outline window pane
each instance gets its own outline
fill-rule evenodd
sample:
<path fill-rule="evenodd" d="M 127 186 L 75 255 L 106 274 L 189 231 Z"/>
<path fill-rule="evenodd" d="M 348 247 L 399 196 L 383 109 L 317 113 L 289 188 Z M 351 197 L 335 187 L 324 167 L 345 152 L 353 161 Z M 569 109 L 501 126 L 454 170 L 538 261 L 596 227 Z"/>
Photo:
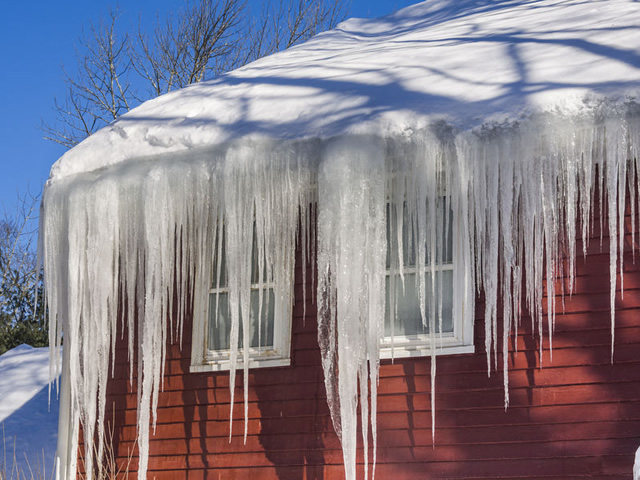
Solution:
<path fill-rule="evenodd" d="M 438 263 L 447 264 L 452 262 L 453 239 L 452 234 L 452 212 L 445 197 L 441 199 L 442 218 L 439 227 L 442 232 L 442 237 L 439 243 L 435 246 L 438 250 L 443 248 L 442 254 L 438 251 L 436 255 L 436 259 Z M 417 223 L 412 222 L 405 203 L 403 204 L 402 215 L 402 231 L 403 263 L 404 267 L 416 265 L 417 249 L 416 241 L 417 229 Z M 393 204 L 387 204 L 387 247 L 386 265 L 387 269 L 391 268 L 391 260 L 394 259 L 397 263 L 398 249 L 397 226 L 398 214 L 397 210 Z M 424 243 L 428 254 L 427 246 L 429 239 L 425 238 Z M 426 258 L 424 265 L 430 264 L 430 258 Z"/>
<path fill-rule="evenodd" d="M 273 282 L 272 276 L 267 276 L 267 266 L 266 259 L 263 260 L 261 269 L 258 268 L 258 250 L 256 241 L 255 224 L 254 229 L 252 253 L 251 276 L 251 283 L 256 284 L 264 282 Z M 213 253 L 212 282 L 212 288 L 224 288 L 228 285 L 227 280 L 226 261 L 219 262 L 218 255 L 218 251 L 220 244 L 216 243 Z M 222 230 L 222 237 L 218 237 L 218 242 L 221 241 L 221 245 L 220 258 L 226 258 L 226 235 L 224 227 Z"/>
<path fill-rule="evenodd" d="M 260 325 L 260 337 L 258 327 L 259 297 L 259 290 L 251 290 L 251 323 L 252 321 L 251 341 L 250 345 L 254 348 L 261 347 L 273 347 L 274 343 L 275 296 L 273 289 L 267 289 L 263 291 L 261 318 Z M 240 332 L 243 332 L 241 327 Z"/>
<path fill-rule="evenodd" d="M 253 244 L 252 253 L 251 276 L 251 283 L 253 284 L 268 283 L 272 281 L 272 276 L 268 275 L 266 258 L 263 258 L 262 266 L 259 268 L 258 248 L 257 246 L 255 228 L 254 229 Z"/>
<path fill-rule="evenodd" d="M 388 270 L 391 266 L 391 260 L 397 261 L 399 245 L 398 246 L 397 227 L 398 216 L 395 205 L 387 204 L 387 220 L 386 224 L 387 230 L 387 249 L 386 266 Z M 414 233 L 407 210 L 406 204 L 403 204 L 402 235 L 403 259 L 403 266 L 415 265 L 416 261 L 416 250 L 413 238 Z"/>
<path fill-rule="evenodd" d="M 275 296 L 272 288 L 263 291 L 260 333 L 258 329 L 259 291 L 252 288 L 251 295 L 251 347 L 256 348 L 260 347 L 273 348 L 274 341 Z M 208 350 L 228 350 L 230 346 L 230 339 L 231 321 L 229 311 L 228 292 L 210 293 Z M 239 331 L 239 343 L 241 349 L 243 345 L 243 328 L 241 323 Z M 217 300 L 217 311 L 216 308 L 216 298 Z"/>
<path fill-rule="evenodd" d="M 228 350 L 230 345 L 230 332 L 231 322 L 229 310 L 228 293 L 211 293 L 210 296 L 209 313 L 208 346 L 209 350 Z"/>
<path fill-rule="evenodd" d="M 218 241 L 214 247 L 213 256 L 214 254 L 212 272 L 212 288 L 222 288 L 227 286 L 227 281 L 226 262 L 224 261 L 218 262 L 218 250 L 220 246 L 219 242 L 221 242 L 221 252 L 220 258 L 222 259 L 226 258 L 225 237 L 225 230 L 222 228 L 222 236 L 218 236 Z M 219 268 L 221 272 L 217 272 Z"/>
<path fill-rule="evenodd" d="M 427 326 L 423 325 L 420 312 L 419 297 L 417 279 L 417 274 L 404 274 L 404 290 L 399 276 L 395 276 L 395 293 L 396 301 L 392 302 L 392 280 L 389 274 L 386 278 L 385 336 L 391 336 L 391 310 L 395 302 L 396 318 L 394 325 L 394 336 L 410 336 L 429 333 L 428 325 L 431 317 L 431 304 L 435 301 L 435 319 L 437 331 L 439 331 L 439 312 L 440 306 L 439 299 L 440 295 L 439 288 L 442 287 L 442 333 L 453 333 L 452 305 L 453 297 L 453 270 L 446 270 L 436 273 L 435 297 L 431 294 L 431 277 L 429 273 L 426 274 L 426 300 L 425 311 L 427 318 Z"/>

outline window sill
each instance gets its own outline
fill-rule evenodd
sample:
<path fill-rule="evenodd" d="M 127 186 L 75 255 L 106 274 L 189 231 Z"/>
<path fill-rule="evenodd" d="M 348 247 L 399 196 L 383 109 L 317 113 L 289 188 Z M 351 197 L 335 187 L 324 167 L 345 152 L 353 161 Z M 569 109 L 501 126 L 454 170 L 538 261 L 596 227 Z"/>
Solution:
<path fill-rule="evenodd" d="M 392 348 L 388 346 L 381 347 L 380 354 L 380 359 L 393 359 L 419 357 L 427 357 L 431 356 L 431 349 L 427 346 L 409 346 L 397 345 L 393 347 L 393 356 L 392 353 Z M 440 346 L 436 347 L 436 356 L 449 355 L 468 354 L 475 353 L 475 349 L 474 345 L 459 345 L 455 346 Z"/>
<path fill-rule="evenodd" d="M 249 361 L 248 369 L 261 368 L 284 367 L 291 365 L 291 358 L 254 358 Z M 226 360 L 224 361 L 217 361 L 209 363 L 205 363 L 200 365 L 190 365 L 190 373 L 208 372 L 230 371 L 230 362 Z M 245 366 L 239 357 L 237 364 L 237 369 L 241 369 Z"/>

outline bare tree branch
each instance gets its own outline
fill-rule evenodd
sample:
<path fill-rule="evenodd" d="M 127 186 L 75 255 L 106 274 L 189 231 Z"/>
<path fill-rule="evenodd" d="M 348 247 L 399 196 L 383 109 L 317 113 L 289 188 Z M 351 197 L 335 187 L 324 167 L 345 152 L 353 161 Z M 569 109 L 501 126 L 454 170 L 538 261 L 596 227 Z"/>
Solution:
<path fill-rule="evenodd" d="M 43 127 L 45 138 L 68 147 L 72 147 L 131 108 L 135 98 L 130 91 L 131 85 L 127 75 L 131 67 L 131 61 L 128 55 L 129 36 L 125 35 L 119 39 L 116 30 L 119 15 L 118 11 L 111 11 L 108 24 L 90 25 L 89 33 L 84 35 L 81 40 L 81 51 L 78 55 L 77 75 L 73 76 L 65 72 L 65 80 L 67 84 L 67 94 L 62 104 L 54 99 L 54 109 L 57 115 L 57 121 L 55 126 L 45 123 Z"/>
<path fill-rule="evenodd" d="M 259 16 L 253 19 L 251 27 L 246 30 L 250 33 L 245 48 L 245 63 L 249 62 L 292 46 L 305 41 L 320 32 L 333 28 L 346 17 L 347 10 L 346 3 L 334 0 L 278 0 L 274 3 L 268 2 L 264 4 Z"/>
<path fill-rule="evenodd" d="M 35 312 L 36 298 L 41 292 L 41 275 L 37 265 L 34 244 L 36 238 L 38 197 L 27 194 L 20 199 L 20 203 L 15 212 L 4 211 L 0 219 L 0 354 L 22 343 L 28 343 L 35 346 L 43 345 L 47 338 L 43 312 Z"/>
<path fill-rule="evenodd" d="M 210 76 L 223 73 L 217 64 L 217 60 L 228 56 L 234 48 L 233 39 L 240 35 L 243 26 L 241 20 L 246 7 L 245 0 L 224 0 L 217 2 L 210 0 L 203 0 L 196 4 L 188 3 L 184 11 L 179 14 L 176 21 L 156 25 L 152 39 L 148 39 L 140 30 L 138 34 L 138 45 L 132 50 L 133 65 L 140 76 L 149 82 L 153 94 L 157 95 L 201 81 Z"/>
<path fill-rule="evenodd" d="M 252 17 L 245 0 L 188 0 L 184 8 L 163 21 L 158 20 L 151 35 L 146 34 L 140 24 L 134 36 L 117 34 L 117 26 L 120 15 L 117 10 L 110 13 L 109 22 L 90 27 L 89 34 L 82 37 L 76 76 L 65 74 L 68 90 L 64 102 L 53 101 L 57 118 L 54 124 L 43 123 L 45 138 L 70 148 L 143 101 L 178 88 L 209 79 L 262 57 L 304 41 L 319 32 L 334 27 L 346 14 L 345 0 L 278 0 L 266 3 L 257 17 Z"/>

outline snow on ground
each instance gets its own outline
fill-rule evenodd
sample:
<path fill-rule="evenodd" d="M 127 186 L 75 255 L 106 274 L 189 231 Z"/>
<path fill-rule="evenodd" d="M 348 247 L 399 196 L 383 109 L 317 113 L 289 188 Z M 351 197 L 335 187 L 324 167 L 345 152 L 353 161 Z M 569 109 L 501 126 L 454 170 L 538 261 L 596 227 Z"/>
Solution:
<path fill-rule="evenodd" d="M 4 438 L 4 453 L 1 450 L 0 465 L 6 454 L 8 474 L 13 464 L 11 458 L 15 450 L 16 459 L 19 467 L 26 473 L 29 469 L 28 464 L 40 471 L 43 463 L 49 479 L 56 449 L 58 422 L 58 400 L 54 389 L 51 396 L 51 403 L 49 407 L 49 348 L 36 348 L 23 344 L 0 356 L 0 426 L 3 430 Z"/>

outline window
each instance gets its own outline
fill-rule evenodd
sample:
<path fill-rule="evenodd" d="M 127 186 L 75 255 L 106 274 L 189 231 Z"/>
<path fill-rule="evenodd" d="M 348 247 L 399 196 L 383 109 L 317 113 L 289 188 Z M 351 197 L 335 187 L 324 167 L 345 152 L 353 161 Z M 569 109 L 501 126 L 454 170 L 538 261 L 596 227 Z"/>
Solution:
<path fill-rule="evenodd" d="M 474 351 L 473 343 L 472 306 L 468 262 L 462 247 L 461 232 L 445 197 L 440 197 L 437 210 L 438 231 L 443 233 L 439 238 L 419 239 L 415 213 L 410 214 L 406 205 L 387 204 L 387 242 L 386 303 L 384 335 L 381 345 L 381 358 L 423 356 L 431 354 L 431 343 L 429 327 L 433 319 L 436 335 L 436 349 L 438 354 L 470 353 Z M 421 309 L 420 294 L 420 284 L 422 280 L 424 291 L 424 302 Z M 433 263 L 428 252 L 435 252 Z M 423 226 L 423 231 L 430 232 Z M 403 231 L 398 235 L 400 227 Z"/>
<path fill-rule="evenodd" d="M 249 296 L 250 323 L 251 329 L 249 333 L 250 342 L 249 349 L 249 368 L 282 366 L 290 364 L 290 340 L 291 320 L 290 293 L 283 298 L 279 298 L 273 276 L 265 261 L 260 265 L 255 231 L 254 227 L 251 266 L 251 284 Z M 191 371 L 205 371 L 228 370 L 230 366 L 230 333 L 231 329 L 230 292 L 226 262 L 218 260 L 226 258 L 225 237 L 224 228 L 219 243 L 215 246 L 211 271 L 211 280 L 208 295 L 208 310 L 204 326 L 204 342 L 203 363 L 199 365 L 192 362 Z M 243 364 L 243 328 L 241 320 L 239 328 L 239 337 L 238 368 Z"/>

